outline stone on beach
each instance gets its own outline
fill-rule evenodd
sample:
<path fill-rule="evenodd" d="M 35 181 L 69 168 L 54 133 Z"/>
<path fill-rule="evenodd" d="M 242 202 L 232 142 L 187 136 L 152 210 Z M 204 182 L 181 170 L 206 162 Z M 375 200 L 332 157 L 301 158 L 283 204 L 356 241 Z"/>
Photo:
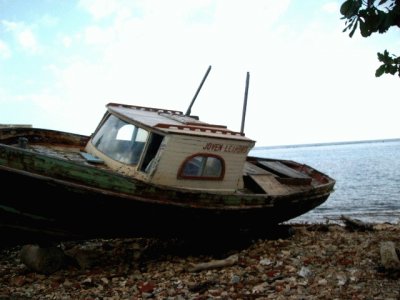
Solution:
<path fill-rule="evenodd" d="M 92 259 L 85 269 L 77 265 L 68 265 L 49 275 L 41 275 L 21 265 L 17 247 L 0 251 L 0 299 L 13 299 L 17 297 L 24 299 L 37 299 L 45 297 L 49 299 L 212 299 L 350 299 L 400 299 L 400 272 L 388 272 L 382 268 L 381 249 L 382 241 L 394 242 L 390 245 L 395 248 L 399 240 L 400 226 L 387 224 L 374 226 L 373 231 L 347 231 L 346 227 L 333 224 L 327 226 L 321 231 L 320 227 L 298 224 L 293 226 L 294 235 L 286 238 L 268 239 L 256 239 L 244 247 L 232 249 L 222 253 L 210 254 L 211 244 L 204 243 L 207 254 L 201 254 L 198 248 L 195 254 L 176 248 L 184 243 L 175 244 L 174 247 L 167 247 L 166 241 L 125 239 L 101 240 L 90 240 L 65 244 L 65 249 L 83 249 L 93 251 Z M 210 261 L 221 267 L 189 272 L 187 266 L 201 265 Z M 237 255 L 234 264 L 218 265 L 232 255 Z M 133 253 L 144 251 L 138 260 L 133 258 Z"/>
<path fill-rule="evenodd" d="M 55 272 L 61 268 L 66 262 L 66 257 L 64 253 L 60 248 L 52 246 L 48 247 L 41 247 L 37 245 L 28 244 L 23 246 L 20 253 L 20 258 L 22 263 L 26 265 L 29 269 L 42 274 L 50 274 Z"/>

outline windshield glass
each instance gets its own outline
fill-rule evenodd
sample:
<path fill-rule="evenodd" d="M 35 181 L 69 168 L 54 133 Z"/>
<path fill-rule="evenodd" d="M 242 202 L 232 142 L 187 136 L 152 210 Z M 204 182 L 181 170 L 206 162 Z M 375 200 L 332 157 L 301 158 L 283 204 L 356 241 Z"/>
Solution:
<path fill-rule="evenodd" d="M 142 153 L 149 134 L 147 131 L 134 125 L 121 120 L 114 116 L 110 115 L 95 135 L 92 140 L 93 145 L 100 151 L 115 160 L 128 164 L 137 164 Z"/>

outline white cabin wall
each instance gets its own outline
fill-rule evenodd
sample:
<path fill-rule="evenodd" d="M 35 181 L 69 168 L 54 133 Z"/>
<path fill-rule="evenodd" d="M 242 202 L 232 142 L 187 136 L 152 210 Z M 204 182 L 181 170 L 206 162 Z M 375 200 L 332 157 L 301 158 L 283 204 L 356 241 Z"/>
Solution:
<path fill-rule="evenodd" d="M 208 137 L 204 137 L 184 135 L 169 135 L 164 149 L 152 178 L 151 182 L 159 184 L 176 186 L 177 187 L 183 187 L 205 189 L 218 189 L 228 191 L 238 189 L 243 187 L 243 182 L 242 178 L 243 170 L 243 166 L 249 151 L 254 144 L 252 141 L 240 141 L 224 139 L 212 139 Z M 221 156 L 225 162 L 225 174 L 223 180 L 206 180 L 178 179 L 177 175 L 180 167 L 187 157 L 199 153 L 207 153 Z M 236 146 L 241 145 L 246 147 L 247 150 L 243 153 L 225 152 L 225 146 Z M 224 145 L 221 149 L 209 150 L 203 148 L 209 143 Z"/>

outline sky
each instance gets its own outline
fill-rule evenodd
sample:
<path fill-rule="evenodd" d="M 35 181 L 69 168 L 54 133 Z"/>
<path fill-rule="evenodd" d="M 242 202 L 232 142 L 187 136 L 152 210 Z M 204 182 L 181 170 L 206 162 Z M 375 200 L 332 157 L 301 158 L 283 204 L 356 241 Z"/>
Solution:
<path fill-rule="evenodd" d="M 398 120 L 400 99 L 397 95 L 400 78 L 388 75 L 375 79 L 375 71 L 379 64 L 376 53 L 385 49 L 395 53 L 400 47 L 399 32 L 391 30 L 386 34 L 363 38 L 357 33 L 352 39 L 343 31 L 344 23 L 339 12 L 341 1 L 323 0 L 72 0 L 0 0 L 0 124 L 31 124 L 35 127 L 59 130 L 88 135 L 93 132 L 106 110 L 105 105 L 111 102 L 186 111 L 208 67 L 213 66 L 192 108 L 192 114 L 209 123 L 227 125 L 230 130 L 240 131 L 247 71 L 250 75 L 245 131 L 246 136 L 256 141 L 256 146 L 287 145 L 377 139 L 400 138 Z"/>

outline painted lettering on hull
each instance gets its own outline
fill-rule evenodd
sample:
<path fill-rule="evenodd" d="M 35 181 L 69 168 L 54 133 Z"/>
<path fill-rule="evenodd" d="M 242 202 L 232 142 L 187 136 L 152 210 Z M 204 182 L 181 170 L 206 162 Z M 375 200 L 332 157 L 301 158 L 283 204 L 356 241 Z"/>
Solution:
<path fill-rule="evenodd" d="M 207 143 L 203 148 L 203 150 L 207 151 L 216 152 L 224 152 L 240 154 L 247 153 L 248 149 L 248 146 L 244 145 L 221 144 L 219 143 Z"/>

